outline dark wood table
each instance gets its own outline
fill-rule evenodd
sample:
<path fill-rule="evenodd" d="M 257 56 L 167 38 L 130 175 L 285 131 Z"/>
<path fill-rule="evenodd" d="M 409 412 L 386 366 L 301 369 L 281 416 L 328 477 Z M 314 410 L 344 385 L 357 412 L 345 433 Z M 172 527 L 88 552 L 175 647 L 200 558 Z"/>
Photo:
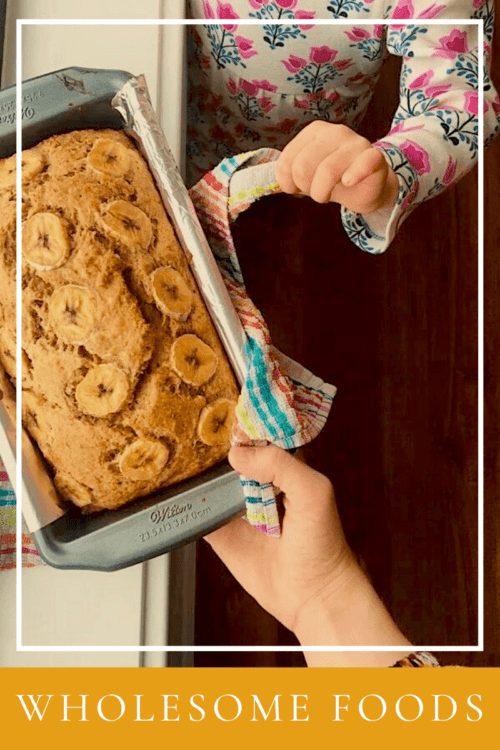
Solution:
<path fill-rule="evenodd" d="M 266 317 L 276 346 L 339 388 L 326 429 L 305 451 L 308 462 L 331 478 L 349 541 L 362 559 L 376 588 L 404 632 L 417 644 L 467 645 L 477 643 L 478 566 L 477 363 L 477 173 L 475 169 L 451 190 L 420 206 L 407 220 L 387 254 L 372 257 L 355 248 L 344 236 L 337 206 L 318 206 L 309 200 L 281 196 L 267 197 L 238 219 L 234 232 L 249 292 Z M 500 666 L 500 586 L 498 550 L 500 475 L 499 410 L 500 397 L 500 144 L 498 140 L 485 153 L 485 530 L 485 653 L 441 653 L 441 662 L 480 666 Z M 288 645 L 296 643 L 293 636 L 262 610 L 240 587 L 204 542 L 199 544 L 196 619 L 196 645 Z M 303 666 L 301 653 L 196 653 L 195 666 Z M 372 140 L 386 133 L 397 98 L 398 60 L 392 59 L 379 84 L 378 107 L 373 107 L 363 134 Z M 497 87 L 500 82 L 498 52 L 495 65 Z"/>

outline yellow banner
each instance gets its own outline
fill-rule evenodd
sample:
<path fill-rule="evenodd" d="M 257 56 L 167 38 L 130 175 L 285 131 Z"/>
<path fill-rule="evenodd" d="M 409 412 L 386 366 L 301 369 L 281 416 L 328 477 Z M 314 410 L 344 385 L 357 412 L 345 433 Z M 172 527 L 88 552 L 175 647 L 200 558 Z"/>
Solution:
<path fill-rule="evenodd" d="M 118 742 L 125 748 L 138 748 L 149 742 L 189 742 L 189 747 L 227 747 L 260 749 L 286 743 L 287 748 L 303 747 L 316 741 L 342 747 L 354 741 L 405 748 L 446 747 L 445 742 L 456 748 L 488 747 L 487 742 L 496 742 L 500 728 L 499 691 L 499 672 L 493 669 L 138 669 L 35 669 L 2 669 L 0 689 L 0 737 L 14 730 L 21 745 L 41 748 L 70 747 L 74 750 L 105 747 Z"/>

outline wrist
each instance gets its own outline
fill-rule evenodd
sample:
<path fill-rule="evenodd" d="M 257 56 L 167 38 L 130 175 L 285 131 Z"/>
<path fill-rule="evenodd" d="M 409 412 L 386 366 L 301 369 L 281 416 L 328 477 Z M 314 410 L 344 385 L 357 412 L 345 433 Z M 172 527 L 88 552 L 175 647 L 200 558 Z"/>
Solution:
<path fill-rule="evenodd" d="M 337 582 L 333 591 L 326 590 L 299 615 L 294 632 L 303 647 L 308 666 L 363 666 L 388 667 L 411 652 L 412 648 L 410 641 L 403 635 L 391 617 L 366 576 L 353 559 L 345 571 L 341 586 Z M 307 646 L 349 646 L 378 647 L 382 646 L 399 647 L 397 651 L 308 652 Z"/>
<path fill-rule="evenodd" d="M 399 193 L 399 181 L 395 173 L 390 166 L 389 169 L 382 199 L 382 208 L 392 211 L 392 210 L 396 204 Z"/>

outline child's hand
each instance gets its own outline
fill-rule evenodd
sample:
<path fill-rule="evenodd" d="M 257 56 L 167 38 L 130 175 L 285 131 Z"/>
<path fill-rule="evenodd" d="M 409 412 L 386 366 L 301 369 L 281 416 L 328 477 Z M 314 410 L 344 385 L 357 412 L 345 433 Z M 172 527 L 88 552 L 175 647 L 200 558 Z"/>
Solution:
<path fill-rule="evenodd" d="M 381 208 L 391 209 L 395 204 L 398 194 L 398 180 L 380 150 L 372 146 L 370 142 L 345 125 L 315 121 L 304 128 L 284 149 L 277 163 L 277 180 L 282 190 L 290 194 L 299 191 L 320 203 L 336 202 L 355 212 L 367 214 Z"/>

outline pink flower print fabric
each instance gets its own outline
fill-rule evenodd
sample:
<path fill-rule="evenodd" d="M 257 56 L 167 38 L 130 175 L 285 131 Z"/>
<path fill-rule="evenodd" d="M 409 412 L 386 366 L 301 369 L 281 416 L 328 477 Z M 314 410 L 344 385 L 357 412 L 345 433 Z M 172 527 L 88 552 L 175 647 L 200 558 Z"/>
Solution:
<path fill-rule="evenodd" d="M 478 115 L 479 107 L 479 97 L 477 93 L 472 91 L 464 91 L 464 110 L 469 113 L 476 116 Z M 483 113 L 488 112 L 488 104 L 485 99 L 483 102 Z"/>
<path fill-rule="evenodd" d="M 239 35 L 235 37 L 236 45 L 241 58 L 245 60 L 249 59 L 255 55 L 258 54 L 256 50 L 253 49 L 253 41 L 246 37 Z"/>
<path fill-rule="evenodd" d="M 308 59 L 292 55 L 287 59 L 282 60 L 283 65 L 291 75 L 287 76 L 287 80 L 292 82 L 302 89 L 303 94 L 296 97 L 295 106 L 314 114 L 320 119 L 330 119 L 330 111 L 333 103 L 339 100 L 339 94 L 335 91 L 329 90 L 332 82 L 342 74 L 351 64 L 350 59 L 338 59 L 338 50 L 332 48 L 327 45 L 323 45 L 319 47 L 310 47 Z"/>
<path fill-rule="evenodd" d="M 399 145 L 402 152 L 413 166 L 419 175 L 425 174 L 431 171 L 431 166 L 429 156 L 429 154 L 416 143 L 408 140 Z"/>
<path fill-rule="evenodd" d="M 315 119 L 345 124 L 363 134 L 362 123 L 384 60 L 391 54 L 402 58 L 399 105 L 388 133 L 376 143 L 398 178 L 399 194 L 395 208 L 364 216 L 341 208 L 343 227 L 352 241 L 362 249 L 374 253 L 384 252 L 404 220 L 416 206 L 454 184 L 476 163 L 478 151 L 479 116 L 483 116 L 486 145 L 499 130 L 500 104 L 488 74 L 494 19 L 493 0 L 455 0 L 446 3 L 423 0 L 271 0 L 189 0 L 189 17 L 200 19 L 200 24 L 190 28 L 189 50 L 188 155 L 188 182 L 193 183 L 225 157 L 260 147 L 282 148 L 307 124 Z M 478 87 L 482 75 L 484 87 L 484 106 L 480 113 Z M 477 26 L 466 19 L 483 19 L 484 37 L 479 39 Z M 444 25 L 426 25 L 426 19 L 451 19 Z M 249 26 L 237 22 L 244 18 L 258 19 L 262 24 Z M 315 23 L 319 18 L 344 22 L 325 26 Z M 220 19 L 220 23 L 206 25 L 202 19 Z M 370 20 L 386 19 L 386 23 L 370 24 Z"/>
<path fill-rule="evenodd" d="M 244 80 L 238 81 L 230 78 L 227 83 L 227 87 L 232 101 L 236 102 L 243 117 L 249 122 L 261 119 L 265 114 L 271 112 L 276 105 L 265 91 L 273 92 L 276 88 L 266 80 L 260 81 L 256 80 L 250 81 Z"/>
<path fill-rule="evenodd" d="M 453 184 L 454 179 L 457 167 L 457 161 L 450 156 L 449 156 L 447 165 L 446 170 L 443 176 L 443 184 L 447 187 Z"/>
<path fill-rule="evenodd" d="M 401 96 L 390 133 L 377 144 L 398 176 L 400 191 L 396 207 L 374 235 L 374 223 L 378 216 L 359 217 L 343 210 L 344 226 L 348 225 L 350 231 L 359 233 L 360 241 L 371 245 L 363 248 L 375 252 L 383 251 L 394 237 L 400 224 L 418 204 L 434 196 L 460 179 L 476 163 L 479 146 L 478 97 L 479 75 L 483 74 L 477 27 L 465 24 L 459 27 L 455 24 L 430 26 L 412 24 L 403 26 L 389 26 L 387 33 L 387 50 L 403 57 L 400 86 Z M 499 121 L 493 107 L 495 93 L 486 67 L 484 71 L 484 128 L 486 144 L 498 133 Z M 492 32 L 492 4 L 484 3 L 480 10 L 485 12 L 485 39 L 486 63 Z"/>
<path fill-rule="evenodd" d="M 420 10 L 418 6 L 422 3 L 413 3 L 412 0 L 399 0 L 399 1 L 391 12 L 389 5 L 390 17 L 396 19 L 416 19 L 433 18 L 439 15 L 442 11 L 446 9 L 446 5 L 444 4 L 433 3 Z"/>
<path fill-rule="evenodd" d="M 438 45 L 433 53 L 433 57 L 439 57 L 447 59 L 453 59 L 459 54 L 465 54 L 471 50 L 468 49 L 467 36 L 467 32 L 454 29 L 447 35 L 445 35 L 438 40 Z"/>

